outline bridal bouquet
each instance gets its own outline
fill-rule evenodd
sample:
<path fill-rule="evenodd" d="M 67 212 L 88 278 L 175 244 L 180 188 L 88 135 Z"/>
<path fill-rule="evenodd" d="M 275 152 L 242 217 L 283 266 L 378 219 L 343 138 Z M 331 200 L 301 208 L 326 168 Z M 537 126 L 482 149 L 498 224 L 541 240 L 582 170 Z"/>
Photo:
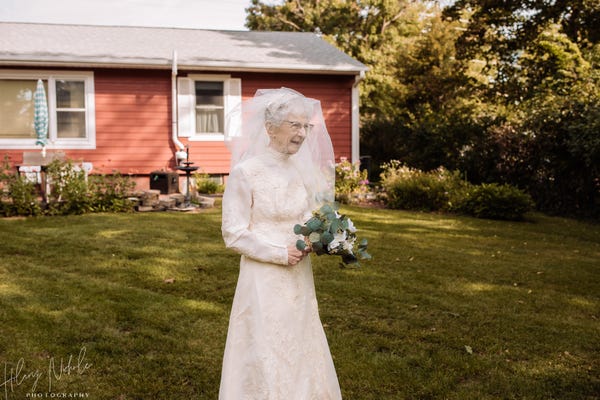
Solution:
<path fill-rule="evenodd" d="M 367 250 L 368 243 L 366 239 L 361 240 L 355 252 L 354 247 L 357 241 L 356 234 L 356 229 L 352 221 L 347 216 L 339 214 L 337 204 L 332 205 L 326 204 L 317 210 L 313 211 L 313 216 L 303 225 L 298 224 L 294 226 L 294 233 L 303 235 L 305 240 L 297 240 L 296 247 L 301 250 L 311 249 L 315 254 L 320 255 L 326 254 L 329 255 L 341 256 L 343 264 L 357 264 L 359 259 L 364 260 L 372 259 Z"/>

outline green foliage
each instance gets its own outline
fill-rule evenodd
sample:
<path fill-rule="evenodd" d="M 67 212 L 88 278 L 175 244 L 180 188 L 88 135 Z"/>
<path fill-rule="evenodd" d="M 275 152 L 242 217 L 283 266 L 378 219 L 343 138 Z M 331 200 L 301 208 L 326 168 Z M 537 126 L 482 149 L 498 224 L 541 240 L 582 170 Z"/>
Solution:
<path fill-rule="evenodd" d="M 361 106 L 364 115 L 391 116 L 397 108 L 396 96 L 390 96 L 403 91 L 402 84 L 398 79 L 395 55 L 397 51 L 411 46 L 412 37 L 417 36 L 423 28 L 423 13 L 426 8 L 421 2 L 380 0 L 345 1 L 341 0 L 306 0 L 301 2 L 287 1 L 276 4 L 267 1 L 253 0 L 247 11 L 246 26 L 252 30 L 265 31 L 290 31 L 313 32 L 321 34 L 323 38 L 369 67 L 369 71 L 361 87 Z"/>
<path fill-rule="evenodd" d="M 375 166 L 393 159 L 401 159 L 410 167 L 431 171 L 441 165 L 452 170 L 458 168 L 462 149 L 478 137 L 486 123 L 484 118 L 486 106 L 479 96 L 482 78 L 476 77 L 471 64 L 457 58 L 454 44 L 461 27 L 459 22 L 450 22 L 442 19 L 438 9 L 432 7 L 427 17 L 422 18 L 423 28 L 419 34 L 413 37 L 410 45 L 397 50 L 395 57 L 396 78 L 401 84 L 401 90 L 388 92 L 396 107 L 394 111 L 371 118 L 363 118 L 361 129 L 361 153 L 370 155 Z"/>
<path fill-rule="evenodd" d="M 491 0 L 457 0 L 446 10 L 445 14 L 456 19 L 467 18 L 469 21 L 458 42 L 465 56 L 470 57 L 478 53 L 493 53 L 509 63 L 515 52 L 522 48 L 535 39 L 540 31 L 552 24 L 560 24 L 561 30 L 565 32 L 571 40 L 581 46 L 589 46 L 600 41 L 600 4 L 594 0 L 553 1 Z"/>
<path fill-rule="evenodd" d="M 473 185 L 463 180 L 458 171 L 451 172 L 441 167 L 435 170 L 426 172 L 408 167 L 395 160 L 382 166 L 383 170 L 381 177 L 382 185 L 385 191 L 385 200 L 388 207 L 398 209 L 426 211 L 442 211 L 459 212 L 481 218 L 513 220 L 522 220 L 525 213 L 531 211 L 534 204 L 530 195 L 510 185 L 491 184 Z"/>
<path fill-rule="evenodd" d="M 345 158 L 342 158 L 340 162 L 336 164 L 335 173 L 335 200 L 344 204 L 358 203 L 365 198 L 366 195 L 369 191 L 368 170 L 360 170 L 360 162 L 354 163 L 351 162 Z"/>
<path fill-rule="evenodd" d="M 425 172 L 402 165 L 399 161 L 394 160 L 383 165 L 383 171 L 381 175 L 381 180 L 385 193 L 387 207 L 398 209 L 429 211 L 451 210 L 454 201 L 465 189 L 467 185 L 457 172 L 451 172 L 442 167 L 430 172 Z"/>
<path fill-rule="evenodd" d="M 135 183 L 130 177 L 122 175 L 116 171 L 109 175 L 93 175 L 89 176 L 89 190 L 92 197 L 93 210 L 96 212 L 132 212 L 134 209 L 134 204 L 128 199 L 135 187 Z"/>
<path fill-rule="evenodd" d="M 47 167 L 47 178 L 51 186 L 50 192 L 48 195 L 48 213 L 52 215 L 81 214 L 93 211 L 93 200 L 90 194 L 85 172 L 83 169 L 76 167 L 72 161 L 53 160 Z"/>
<path fill-rule="evenodd" d="M 368 242 L 365 238 L 357 244 L 355 243 L 357 239 L 356 234 L 357 230 L 348 216 L 339 213 L 339 203 L 325 204 L 317 210 L 313 211 L 313 216 L 303 225 L 298 224 L 293 227 L 294 234 L 302 234 L 305 238 L 296 242 L 296 248 L 300 250 L 304 250 L 308 248 L 317 255 L 329 255 L 340 256 L 342 259 L 342 266 L 350 264 L 359 265 L 358 260 L 371 260 L 371 255 L 367 252 Z"/>
<path fill-rule="evenodd" d="M 46 177 L 50 189 L 45 203 L 42 203 L 40 189 L 37 184 L 29 181 L 15 172 L 11 172 L 7 158 L 0 169 L 0 187 L 2 191 L 0 201 L 0 215 L 8 216 L 63 215 L 96 212 L 128 212 L 133 211 L 133 203 L 126 198 L 134 191 L 135 183 L 129 177 L 123 176 L 116 172 L 110 175 L 93 175 L 86 177 L 85 172 L 70 160 L 54 160 L 46 167 Z"/>
<path fill-rule="evenodd" d="M 36 185 L 25 178 L 25 177 L 17 175 L 13 179 L 9 180 L 7 197 L 11 199 L 5 203 L 3 200 L 3 211 L 6 216 L 36 216 L 42 214 L 42 209 L 37 197 L 37 192 Z"/>
<path fill-rule="evenodd" d="M 529 46 L 520 59 L 525 68 L 519 76 L 521 80 L 520 101 L 497 109 L 495 118 L 482 136 L 465 149 L 461 167 L 474 183 L 487 182 L 508 183 L 523 188 L 533 197 L 539 209 L 546 212 L 593 217 L 599 217 L 600 195 L 600 113 L 600 71 L 592 67 L 573 43 L 554 26 L 539 35 Z"/>
<path fill-rule="evenodd" d="M 198 193 L 211 194 L 219 193 L 223 193 L 224 189 L 224 186 L 218 183 L 215 179 L 211 178 L 209 174 L 201 173 L 195 173 L 194 176 L 195 183 Z"/>
<path fill-rule="evenodd" d="M 429 171 L 441 166 L 449 170 L 462 170 L 471 183 L 504 183 L 521 188 L 531 195 L 540 211 L 600 218 L 600 38 L 600 2 L 588 0 L 562 1 L 508 1 L 456 0 L 443 10 L 429 2 L 374 0 L 359 1 L 319 0 L 272 2 L 254 0 L 248 9 L 247 26 L 252 30 L 321 31 L 324 39 L 366 64 L 370 68 L 361 84 L 361 154 L 370 156 L 374 166 L 399 158 L 412 168 Z M 368 179 L 376 179 L 380 171 L 375 170 Z"/>
<path fill-rule="evenodd" d="M 492 183 L 473 186 L 466 190 L 453 208 L 454 210 L 480 218 L 507 220 L 512 220 L 514 221 L 523 220 L 525 214 L 533 209 L 534 204 L 530 195 L 512 186 L 506 184 L 502 185 Z"/>
<path fill-rule="evenodd" d="M 9 216 L 34 216 L 42 214 L 42 209 L 38 199 L 36 184 L 30 181 L 25 177 L 11 171 L 9 160 L 6 155 L 0 167 L 0 215 Z"/>

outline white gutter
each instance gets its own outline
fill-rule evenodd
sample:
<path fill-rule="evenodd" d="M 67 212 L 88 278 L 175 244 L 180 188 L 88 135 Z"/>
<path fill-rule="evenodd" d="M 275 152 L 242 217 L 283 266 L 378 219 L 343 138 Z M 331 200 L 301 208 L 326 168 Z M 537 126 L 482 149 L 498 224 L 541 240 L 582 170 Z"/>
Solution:
<path fill-rule="evenodd" d="M 330 68 L 327 66 L 311 65 L 298 67 L 298 65 L 290 64 L 282 64 L 278 65 L 270 64 L 264 64 L 217 62 L 204 62 L 199 64 L 187 65 L 181 64 L 182 69 L 189 70 L 197 70 L 204 71 L 208 69 L 212 71 L 243 72 L 295 73 L 329 75 L 355 75 L 359 70 L 354 67 L 338 67 Z M 135 60 L 131 62 L 104 61 L 98 60 L 71 60 L 59 61 L 49 57 L 45 57 L 38 60 L 26 58 L 0 59 L 0 66 L 17 67 L 46 67 L 93 68 L 141 69 L 158 70 L 163 70 L 171 68 L 169 61 L 165 62 L 162 60 L 153 61 Z"/>
<path fill-rule="evenodd" d="M 177 148 L 175 155 L 176 163 L 179 164 L 179 161 L 186 158 L 187 155 L 185 151 L 185 147 L 182 142 L 178 139 L 177 96 L 177 51 L 173 49 L 172 74 L 171 80 L 172 86 L 172 139 Z"/>
<path fill-rule="evenodd" d="M 355 76 L 355 81 L 352 87 L 352 98 L 351 121 L 351 157 L 353 163 L 360 161 L 360 139 L 359 135 L 360 133 L 359 128 L 360 124 L 359 103 L 359 86 L 360 82 L 364 80 L 365 76 L 365 72 L 360 70 L 360 74 Z"/>

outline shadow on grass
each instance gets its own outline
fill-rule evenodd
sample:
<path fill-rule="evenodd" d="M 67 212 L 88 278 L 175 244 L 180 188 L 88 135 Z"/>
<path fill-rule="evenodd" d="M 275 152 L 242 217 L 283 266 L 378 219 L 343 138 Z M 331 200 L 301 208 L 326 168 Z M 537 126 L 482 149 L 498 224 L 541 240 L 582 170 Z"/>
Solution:
<path fill-rule="evenodd" d="M 345 399 L 594 399 L 600 391 L 598 351 L 600 228 L 578 222 L 537 215 L 528 223 L 513 223 L 440 215 L 349 207 L 344 209 L 359 227 L 359 237 L 367 237 L 374 260 L 357 269 L 340 270 L 336 259 L 312 256 L 321 313 Z M 21 384 L 4 385 L 10 398 L 24 398 L 33 385 L 36 370 L 42 375 L 35 390 L 48 392 L 50 362 L 74 366 L 51 379 L 53 392 L 81 392 L 98 399 L 216 399 L 229 312 L 238 272 L 238 256 L 223 249 L 220 233 L 220 209 L 200 214 L 171 214 L 93 215 L 0 221 L 0 232 L 5 238 L 0 247 L 0 358 L 10 375 L 22 358 Z"/>

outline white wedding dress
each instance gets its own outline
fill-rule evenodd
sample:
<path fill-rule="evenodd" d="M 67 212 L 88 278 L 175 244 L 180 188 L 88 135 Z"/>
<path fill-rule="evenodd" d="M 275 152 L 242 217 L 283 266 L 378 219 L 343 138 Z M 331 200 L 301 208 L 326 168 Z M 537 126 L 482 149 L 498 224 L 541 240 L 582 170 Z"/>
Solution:
<path fill-rule="evenodd" d="M 223 363 L 219 400 L 337 400 L 342 398 L 331 355 L 319 316 L 310 258 L 306 257 L 296 266 L 287 266 L 287 246 L 294 243 L 299 237 L 293 233 L 293 225 L 306 222 L 314 205 L 309 199 L 293 157 L 270 150 L 269 152 L 238 164 L 233 170 L 228 180 L 223 200 L 223 237 L 227 246 L 241 253 L 240 271 L 231 313 Z"/>

